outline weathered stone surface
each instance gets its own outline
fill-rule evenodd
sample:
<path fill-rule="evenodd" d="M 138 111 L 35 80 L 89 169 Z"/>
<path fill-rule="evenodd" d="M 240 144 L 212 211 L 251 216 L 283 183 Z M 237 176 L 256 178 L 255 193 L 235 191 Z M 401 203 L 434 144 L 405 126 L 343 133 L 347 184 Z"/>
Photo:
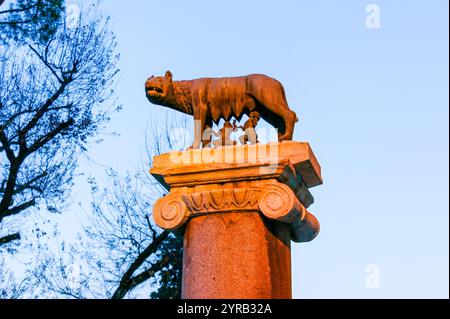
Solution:
<path fill-rule="evenodd" d="M 291 278 L 289 232 L 289 225 L 265 220 L 258 212 L 232 213 L 225 214 L 214 214 L 193 218 L 187 225 L 184 237 L 184 256 L 182 294 L 182 298 L 249 298 L 253 299 L 274 298 L 291 298 Z"/>

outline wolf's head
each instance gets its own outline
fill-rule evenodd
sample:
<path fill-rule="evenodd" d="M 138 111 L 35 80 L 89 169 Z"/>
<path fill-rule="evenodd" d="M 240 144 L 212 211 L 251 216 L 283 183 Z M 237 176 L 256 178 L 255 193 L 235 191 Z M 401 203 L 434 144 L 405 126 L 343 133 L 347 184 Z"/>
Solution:
<path fill-rule="evenodd" d="M 166 100 L 168 96 L 172 91 L 172 73 L 169 71 L 167 71 L 164 77 L 158 77 L 152 76 L 146 80 L 145 85 L 145 89 L 146 95 L 148 99 L 151 103 L 158 104 L 162 104 Z"/>

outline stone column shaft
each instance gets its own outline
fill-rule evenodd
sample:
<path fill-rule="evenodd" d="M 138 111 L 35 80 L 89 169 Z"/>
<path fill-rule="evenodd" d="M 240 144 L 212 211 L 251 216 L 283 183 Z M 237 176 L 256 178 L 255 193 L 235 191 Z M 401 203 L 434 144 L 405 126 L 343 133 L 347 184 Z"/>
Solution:
<path fill-rule="evenodd" d="M 184 238 L 183 282 L 182 297 L 187 299 L 210 298 L 226 299 L 231 298 L 267 299 L 274 298 L 291 298 L 290 240 L 289 228 L 287 224 L 275 223 L 266 219 L 257 212 L 251 212 L 239 213 L 232 212 L 225 214 L 212 214 L 194 218 L 187 223 Z"/>

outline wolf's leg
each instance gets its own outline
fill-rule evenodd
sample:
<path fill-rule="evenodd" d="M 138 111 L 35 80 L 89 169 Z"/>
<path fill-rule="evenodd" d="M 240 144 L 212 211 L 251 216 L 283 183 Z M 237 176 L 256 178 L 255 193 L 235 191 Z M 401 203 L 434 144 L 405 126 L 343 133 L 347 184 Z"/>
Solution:
<path fill-rule="evenodd" d="M 285 109 L 282 115 L 280 114 L 283 118 L 285 123 L 285 130 L 284 134 L 279 137 L 278 140 L 280 142 L 284 140 L 292 140 L 293 136 L 293 132 L 295 123 L 297 119 L 295 112 L 294 112 L 287 108 L 288 109 Z"/>
<path fill-rule="evenodd" d="M 198 149 L 199 149 L 201 144 L 202 133 L 204 132 L 206 120 L 206 112 L 198 112 L 201 114 L 194 114 L 194 141 L 191 147 L 189 148 Z"/>

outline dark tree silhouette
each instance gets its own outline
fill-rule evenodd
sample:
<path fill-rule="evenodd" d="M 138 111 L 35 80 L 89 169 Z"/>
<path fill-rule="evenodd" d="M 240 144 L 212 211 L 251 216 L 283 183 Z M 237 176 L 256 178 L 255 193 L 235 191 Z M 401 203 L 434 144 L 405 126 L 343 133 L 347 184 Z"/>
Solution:
<path fill-rule="evenodd" d="M 151 293 L 150 298 L 180 298 L 181 280 L 182 248 L 182 237 L 173 234 L 166 230 L 162 231 L 152 222 L 151 211 L 155 199 L 163 194 L 155 191 L 155 183 L 141 175 L 127 176 L 122 180 L 115 173 L 111 172 L 110 176 L 113 185 L 100 194 L 97 190 L 93 191 L 100 196 L 94 196 L 93 209 L 96 222 L 87 230 L 90 238 L 108 248 L 107 257 L 103 261 L 103 267 L 112 270 L 113 293 L 109 297 L 113 299 L 121 299 L 140 285 L 148 281 L 154 289 Z"/>
<path fill-rule="evenodd" d="M 108 170 L 108 180 L 110 185 L 101 189 L 93 178 L 90 182 L 93 199 L 86 227 L 76 244 L 69 247 L 63 243 L 61 250 L 66 252 L 66 256 L 62 258 L 53 255 L 45 256 L 41 253 L 38 267 L 33 274 L 37 281 L 36 286 L 42 287 L 41 295 L 50 292 L 52 296 L 67 296 L 73 298 L 105 298 L 120 299 L 130 296 L 150 297 L 157 299 L 181 298 L 182 257 L 183 237 L 158 228 L 153 222 L 151 214 L 153 203 L 166 193 L 165 189 L 145 171 L 152 165 L 147 161 L 140 173 L 132 174 L 128 173 L 123 177 L 113 170 Z M 188 139 L 180 142 L 179 137 L 171 133 L 175 127 L 186 127 L 186 122 L 171 123 L 162 128 L 154 125 L 146 146 L 147 152 L 146 159 L 151 159 L 154 155 L 175 149 L 182 149 L 188 145 Z M 74 276 L 73 263 L 80 263 L 82 271 L 76 270 L 76 280 L 71 280 Z M 137 289 L 146 286 L 146 290 Z"/>
<path fill-rule="evenodd" d="M 77 25 L 70 29 L 59 23 L 57 28 L 43 37 L 28 41 L 26 37 L 22 37 L 19 42 L 9 41 L 7 46 L 1 47 L 0 84 L 0 226 L 8 219 L 32 208 L 45 208 L 52 212 L 58 212 L 62 206 L 72 185 L 72 178 L 77 162 L 77 155 L 84 150 L 97 132 L 108 120 L 108 114 L 112 111 L 111 107 L 106 107 L 105 103 L 112 94 L 111 87 L 118 71 L 116 65 L 118 57 L 115 53 L 115 39 L 109 31 L 107 18 L 95 18 L 91 11 L 80 15 Z M 0 246 L 21 238 L 18 232 L 0 234 Z M 20 8 L 30 1 L 18 1 Z M 0 231 L 7 232 L 8 228 L 3 225 Z M 47 4 L 53 1 L 43 1 Z M 15 12 L 10 13 L 13 17 Z"/>
<path fill-rule="evenodd" d="M 0 159 L 0 248 L 12 249 L 6 244 L 20 239 L 20 233 L 8 229 L 8 222 L 21 213 L 42 208 L 54 212 L 60 211 L 70 190 L 78 156 L 108 120 L 109 109 L 103 107 L 111 94 L 110 88 L 117 74 L 114 36 L 109 33 L 107 19 L 92 19 L 92 13 L 80 15 L 77 26 L 70 28 L 65 24 L 64 0 L 17 0 L 10 7 L 0 6 Z M 151 208 L 154 200 L 166 192 L 147 175 L 122 178 L 110 170 L 111 187 L 101 190 L 91 181 L 94 198 L 88 224 L 77 245 L 60 244 L 57 253 L 39 240 L 47 236 L 38 238 L 30 244 L 39 260 L 28 269 L 25 279 L 16 283 L 3 260 L 0 260 L 0 284 L 7 284 L 7 290 L 0 289 L 0 297 L 17 297 L 24 294 L 37 297 L 50 296 L 77 298 L 123 298 L 147 284 L 150 288 L 150 298 L 180 298 L 182 239 L 158 228 L 152 223 Z M 149 157 L 174 147 L 167 127 L 155 129 L 149 149 Z"/>
<path fill-rule="evenodd" d="M 63 21 L 65 5 L 65 0 L 18 0 L 13 2 L 8 7 L 2 0 L 0 3 L 0 42 L 6 43 L 10 40 L 24 42 L 28 40 L 37 41 L 46 41 L 55 34 Z"/>

